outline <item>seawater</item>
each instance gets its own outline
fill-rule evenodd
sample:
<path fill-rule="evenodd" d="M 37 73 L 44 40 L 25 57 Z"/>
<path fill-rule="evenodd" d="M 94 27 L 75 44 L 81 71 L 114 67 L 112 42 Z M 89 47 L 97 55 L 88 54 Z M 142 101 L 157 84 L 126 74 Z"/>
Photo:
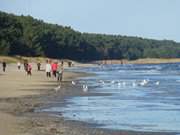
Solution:
<path fill-rule="evenodd" d="M 109 93 L 108 96 L 103 95 L 101 96 L 93 96 L 73 97 L 66 99 L 69 104 L 64 107 L 54 107 L 42 110 L 48 112 L 63 112 L 63 116 L 71 120 L 75 120 L 99 124 L 99 128 L 103 128 L 119 130 L 145 131 L 158 132 L 175 132 L 180 133 L 180 63 L 174 64 L 168 64 L 146 65 L 107 65 L 96 67 L 85 68 L 77 69 L 72 70 L 90 72 L 96 73 L 96 76 L 82 78 L 76 81 L 77 85 L 88 85 L 88 93 Z"/>

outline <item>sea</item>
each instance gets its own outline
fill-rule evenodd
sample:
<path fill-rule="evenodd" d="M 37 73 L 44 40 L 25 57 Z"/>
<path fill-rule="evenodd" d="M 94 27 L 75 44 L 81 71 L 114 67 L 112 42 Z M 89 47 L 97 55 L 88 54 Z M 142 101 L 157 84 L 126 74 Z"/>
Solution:
<path fill-rule="evenodd" d="M 78 68 L 72 68 L 68 70 L 75 71 L 79 71 L 89 73 L 93 73 L 96 75 L 87 77 L 79 78 L 74 81 L 73 85 L 77 85 L 82 86 L 82 91 L 88 93 L 99 93 L 94 96 L 85 96 L 69 97 L 65 99 L 68 104 L 65 106 L 57 106 L 44 109 L 43 111 L 48 112 L 62 112 L 64 117 L 68 120 L 75 120 L 99 125 L 96 127 L 99 128 L 115 130 L 128 130 L 132 131 L 153 132 L 171 132 L 180 133 L 180 63 L 176 63 L 172 64 L 148 64 L 140 65 L 136 64 L 118 65 L 102 65 L 94 67 Z"/>

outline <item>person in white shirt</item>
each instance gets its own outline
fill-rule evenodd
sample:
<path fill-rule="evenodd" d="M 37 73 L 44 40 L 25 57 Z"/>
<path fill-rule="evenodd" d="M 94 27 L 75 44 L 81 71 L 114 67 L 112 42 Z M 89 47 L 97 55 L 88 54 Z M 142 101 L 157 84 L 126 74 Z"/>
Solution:
<path fill-rule="evenodd" d="M 52 68 L 51 70 L 51 65 L 49 61 L 47 59 L 46 63 L 45 72 L 46 70 L 46 75 L 47 77 L 51 77 L 51 72 Z"/>
<path fill-rule="evenodd" d="M 21 65 L 21 63 L 19 62 L 17 62 L 17 66 L 20 71 Z"/>

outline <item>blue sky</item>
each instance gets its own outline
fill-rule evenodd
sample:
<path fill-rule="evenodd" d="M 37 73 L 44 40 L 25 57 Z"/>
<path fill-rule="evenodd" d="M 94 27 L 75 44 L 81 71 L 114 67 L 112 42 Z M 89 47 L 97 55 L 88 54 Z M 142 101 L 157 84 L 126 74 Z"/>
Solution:
<path fill-rule="evenodd" d="M 146 38 L 174 40 L 180 42 L 180 0 L 0 0 L 0 10 L 3 11 L 20 15 L 30 15 L 36 18 L 41 19 L 47 22 L 58 24 L 66 26 L 71 26 L 72 28 L 81 32 L 99 33 L 108 34 L 115 34 L 131 36 L 138 36 Z"/>

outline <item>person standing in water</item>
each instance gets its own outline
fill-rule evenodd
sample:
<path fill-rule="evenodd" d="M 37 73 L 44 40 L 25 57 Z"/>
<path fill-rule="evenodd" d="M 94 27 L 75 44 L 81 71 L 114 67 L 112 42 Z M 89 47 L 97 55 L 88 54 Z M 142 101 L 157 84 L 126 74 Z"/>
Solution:
<path fill-rule="evenodd" d="M 7 65 L 5 61 L 2 62 L 3 72 L 7 71 L 6 70 L 6 67 Z"/>

